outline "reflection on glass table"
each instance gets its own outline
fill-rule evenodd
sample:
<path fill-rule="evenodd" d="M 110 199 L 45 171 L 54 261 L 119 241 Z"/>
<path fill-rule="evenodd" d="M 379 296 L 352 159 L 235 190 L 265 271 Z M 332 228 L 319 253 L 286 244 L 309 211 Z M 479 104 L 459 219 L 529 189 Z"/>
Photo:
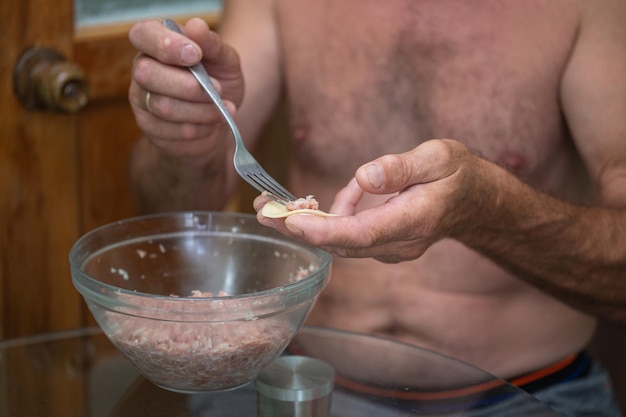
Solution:
<path fill-rule="evenodd" d="M 257 416 L 257 396 L 254 383 L 231 391 L 189 395 L 166 391 L 144 379 L 97 328 L 79 330 L 0 342 L 0 416 L 57 417 L 150 417 L 154 416 L 185 417 Z M 434 352 L 382 338 L 340 331 L 304 326 L 286 353 L 316 357 L 331 365 L 336 372 L 335 387 L 331 399 L 331 415 L 339 417 L 375 417 L 420 415 L 445 416 L 556 416 L 558 415 L 521 390 L 472 366 Z"/>

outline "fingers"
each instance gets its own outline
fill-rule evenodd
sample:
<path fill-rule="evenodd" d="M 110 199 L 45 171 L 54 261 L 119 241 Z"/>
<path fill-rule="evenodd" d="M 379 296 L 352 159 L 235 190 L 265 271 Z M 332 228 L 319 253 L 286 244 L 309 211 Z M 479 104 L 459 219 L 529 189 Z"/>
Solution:
<path fill-rule="evenodd" d="M 151 20 L 140 22 L 134 25 L 129 33 L 129 38 L 139 52 L 133 63 L 129 100 L 135 113 L 138 126 L 148 136 L 166 140 L 175 138 L 192 139 L 207 135 L 212 131 L 211 127 L 223 122 L 209 97 L 200 87 L 197 81 L 186 66 L 197 63 L 204 56 L 203 65 L 212 65 L 222 68 L 222 73 L 216 76 L 227 78 L 228 92 L 224 95 L 222 83 L 212 76 L 212 81 L 223 99 L 224 103 L 233 115 L 236 111 L 236 106 L 230 97 L 240 102 L 243 91 L 243 86 L 238 58 L 232 49 L 223 44 L 219 38 L 202 19 L 194 18 L 181 28 L 185 35 L 171 31 L 158 20 Z"/>
<path fill-rule="evenodd" d="M 198 83 L 189 70 L 185 67 L 174 66 L 165 64 L 149 56 L 140 53 L 135 59 L 133 63 L 132 74 L 132 82 L 135 82 L 145 90 L 141 95 L 143 100 L 146 91 L 150 91 L 153 94 L 157 94 L 170 96 L 197 102 L 209 102 L 210 100 L 206 94 L 201 89 Z M 216 86 L 219 92 L 220 86 L 219 82 L 215 81 Z"/>
<path fill-rule="evenodd" d="M 363 190 L 359 186 L 354 177 L 343 189 L 338 192 L 332 205 L 329 212 L 340 216 L 351 216 L 356 214 L 358 204 L 361 200 L 364 194 Z M 295 237 L 302 231 L 297 228 L 294 228 L 293 224 L 285 219 L 270 219 L 262 215 L 261 211 L 264 205 L 271 201 L 267 196 L 258 195 L 253 202 L 253 206 L 257 214 L 257 218 L 260 223 L 278 230 L 285 234 Z"/>
<path fill-rule="evenodd" d="M 137 83 L 145 91 L 136 91 L 139 100 L 144 100 L 143 106 L 137 106 L 146 109 L 145 98 L 147 92 L 164 96 L 169 96 L 195 102 L 210 102 L 209 98 L 201 89 L 192 74 L 187 70 L 188 66 L 198 63 L 203 55 L 199 45 L 189 37 L 169 30 L 158 19 L 136 23 L 129 32 L 129 38 L 133 44 L 140 52 L 133 61 L 132 81 Z M 211 45 L 217 42 L 205 22 L 200 19 L 191 19 L 184 28 L 205 45 Z M 213 80 L 217 89 L 221 92 L 221 86 L 218 80 Z M 167 113 L 167 108 L 161 108 L 161 114 Z M 159 107 L 151 105 L 151 110 Z"/>
<path fill-rule="evenodd" d="M 363 189 L 359 185 L 355 178 L 352 178 L 348 184 L 341 190 L 337 194 L 329 212 L 340 215 L 354 215 L 356 212 L 356 207 L 363 197 L 364 193 Z"/>
<path fill-rule="evenodd" d="M 468 216 L 467 203 L 467 193 L 477 189 L 467 186 L 475 176 L 472 170 L 472 158 L 466 147 L 458 142 L 449 140 L 432 140 L 421 145 L 409 152 L 397 155 L 386 155 L 359 168 L 355 176 L 337 195 L 330 211 L 341 216 L 326 218 L 316 216 L 296 215 L 283 219 L 267 219 L 259 215 L 260 222 L 290 237 L 321 248 L 337 256 L 346 257 L 372 257 L 383 262 L 396 262 L 419 258 L 434 242 L 452 235 L 455 225 L 466 223 Z M 380 204 L 369 205 L 372 195 L 379 200 L 387 195 L 394 194 Z M 255 200 L 255 207 L 258 211 L 268 200 L 264 197 Z M 356 209 L 364 202 L 367 208 L 360 211 Z"/>
<path fill-rule="evenodd" d="M 386 155 L 362 166 L 356 171 L 356 177 L 359 185 L 367 192 L 378 194 L 394 193 L 416 184 L 423 184 L 443 179 L 453 174 L 460 166 L 462 156 L 465 152 L 465 147 L 458 142 L 450 140 L 432 140 L 426 142 L 406 153 L 394 155 Z"/>
<path fill-rule="evenodd" d="M 271 199 L 265 195 L 261 194 L 260 194 L 254 199 L 253 203 L 253 207 L 256 212 L 260 212 L 263 207 L 267 202 L 271 201 Z"/>
<path fill-rule="evenodd" d="M 133 62 L 133 71 L 129 93 L 129 100 L 135 114 L 137 124 L 147 137 L 161 143 L 161 147 L 168 148 L 175 146 L 163 142 L 181 140 L 193 140 L 206 137 L 213 133 L 216 125 L 224 123 L 220 114 L 215 108 L 211 100 L 187 68 L 164 63 L 145 53 L 139 53 Z M 159 34 L 165 30 L 169 32 L 167 36 L 180 38 L 189 44 L 189 40 L 163 27 L 159 21 L 150 21 L 135 25 L 131 35 L 138 47 L 156 55 L 148 45 L 154 44 L 153 36 L 159 39 Z M 234 115 L 236 106 L 231 102 L 224 99 L 224 103 Z M 166 54 L 161 54 L 158 58 L 167 61 L 173 60 Z M 144 40 L 145 32 L 155 32 L 149 40 Z M 213 81 L 219 93 L 222 88 L 218 80 Z M 175 44 L 171 41 L 170 46 Z"/>
<path fill-rule="evenodd" d="M 205 137 L 213 131 L 215 123 L 219 121 L 220 116 L 211 103 L 196 103 L 178 99 L 146 90 L 136 83 L 131 83 L 129 91 L 129 100 L 133 109 L 137 125 L 147 137 L 163 140 L 174 140 L 178 139 L 189 140 Z"/>
<path fill-rule="evenodd" d="M 262 206 L 270 200 L 266 197 L 260 196 L 255 199 L 254 204 L 258 221 L 265 226 L 271 227 L 289 237 L 323 249 L 336 256 L 353 258 L 370 257 L 389 263 L 418 258 L 439 237 L 433 234 L 432 222 L 429 215 L 410 202 L 408 197 L 401 195 L 389 199 L 385 204 L 350 214 L 358 203 L 363 192 L 354 179 L 340 192 L 333 207 L 344 210 L 343 215 L 335 217 L 323 217 L 308 215 L 295 215 L 282 219 L 270 219 L 262 216 L 261 212 Z"/>
<path fill-rule="evenodd" d="M 284 226 L 291 237 L 305 241 L 313 246 L 317 246 L 344 257 L 349 254 L 371 252 L 377 247 L 395 241 L 404 241 L 407 237 L 410 221 L 405 211 L 397 204 L 394 208 L 392 203 L 390 203 L 365 210 L 354 215 L 350 215 L 326 218 L 317 216 L 295 215 L 284 219 Z"/>
<path fill-rule="evenodd" d="M 133 46 L 142 53 L 152 57 L 163 63 L 181 66 L 189 66 L 198 63 L 202 57 L 202 51 L 199 45 L 193 41 L 191 37 L 181 35 L 168 29 L 158 20 L 149 20 L 140 22 L 134 25 L 129 32 L 129 39 Z M 195 36 L 199 34 L 208 33 L 208 27 L 204 23 L 205 28 L 201 29 L 202 23 L 193 18 L 194 22 L 189 26 L 194 29 L 189 31 Z M 184 28 L 183 32 L 187 33 Z"/>
<path fill-rule="evenodd" d="M 207 97 L 199 101 L 195 101 L 181 93 L 176 94 L 167 92 L 161 92 L 163 88 L 158 88 L 151 90 L 136 84 L 131 84 L 129 91 L 129 99 L 133 107 L 145 112 L 154 117 L 160 119 L 175 123 L 211 124 L 222 121 L 220 114 L 215 107 L 212 101 Z M 227 107 L 235 114 L 234 105 L 228 101 Z"/>
<path fill-rule="evenodd" d="M 144 55 L 164 64 L 186 67 L 202 62 L 214 81 L 221 80 L 226 99 L 230 99 L 235 103 L 240 103 L 243 92 L 243 81 L 241 75 L 241 67 L 238 54 L 233 48 L 223 42 L 217 33 L 212 31 L 204 20 L 197 18 L 191 18 L 181 29 L 185 35 L 167 29 L 160 21 L 153 20 L 137 23 L 128 34 L 132 44 Z M 141 74 L 141 67 L 135 71 Z"/>

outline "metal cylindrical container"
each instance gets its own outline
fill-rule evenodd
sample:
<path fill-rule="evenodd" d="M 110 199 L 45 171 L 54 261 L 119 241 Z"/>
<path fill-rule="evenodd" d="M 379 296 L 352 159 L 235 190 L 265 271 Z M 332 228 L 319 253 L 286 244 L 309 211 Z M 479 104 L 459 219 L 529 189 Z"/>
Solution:
<path fill-rule="evenodd" d="M 330 417 L 331 394 L 334 386 L 335 371 L 329 364 L 317 359 L 301 356 L 283 356 L 273 362 L 257 377 L 256 381 L 258 417 Z"/>

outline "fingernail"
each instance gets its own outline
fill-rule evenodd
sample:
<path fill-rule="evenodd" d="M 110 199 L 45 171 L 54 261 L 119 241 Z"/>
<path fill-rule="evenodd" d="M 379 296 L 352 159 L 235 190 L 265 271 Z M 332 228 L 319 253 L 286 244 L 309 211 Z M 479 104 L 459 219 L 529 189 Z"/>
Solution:
<path fill-rule="evenodd" d="M 182 62 L 186 64 L 194 64 L 198 61 L 199 55 L 198 57 L 198 52 L 196 50 L 193 46 L 189 44 L 185 44 L 181 49 L 180 52 L 179 57 Z"/>
<path fill-rule="evenodd" d="M 377 189 L 383 186 L 384 180 L 384 175 L 381 167 L 375 164 L 371 164 L 366 167 L 366 174 L 371 186 Z"/>

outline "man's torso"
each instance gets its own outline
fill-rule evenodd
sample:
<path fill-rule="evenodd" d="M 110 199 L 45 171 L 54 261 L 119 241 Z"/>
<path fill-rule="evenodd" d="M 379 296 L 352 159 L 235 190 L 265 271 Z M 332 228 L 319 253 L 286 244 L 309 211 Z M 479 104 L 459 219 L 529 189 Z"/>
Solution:
<path fill-rule="evenodd" d="M 485 157 L 502 164 L 537 187 L 577 198 L 573 174 L 580 166 L 559 107 L 559 79 L 576 36 L 578 18 L 575 1 L 559 0 L 512 2 L 490 1 L 470 2 L 451 0 L 394 0 L 388 3 L 374 0 L 314 1 L 278 0 L 277 15 L 283 51 L 292 130 L 292 189 L 299 195 L 313 194 L 327 209 L 338 189 L 348 182 L 358 165 L 385 154 L 404 152 L 431 138 L 455 138 Z M 431 247 L 420 260 L 386 266 L 373 260 L 335 259 L 332 281 L 322 295 L 310 319 L 311 323 L 387 335 L 441 351 L 507 377 L 553 362 L 585 346 L 594 327 L 592 319 L 535 290 L 456 241 L 444 240 Z"/>

